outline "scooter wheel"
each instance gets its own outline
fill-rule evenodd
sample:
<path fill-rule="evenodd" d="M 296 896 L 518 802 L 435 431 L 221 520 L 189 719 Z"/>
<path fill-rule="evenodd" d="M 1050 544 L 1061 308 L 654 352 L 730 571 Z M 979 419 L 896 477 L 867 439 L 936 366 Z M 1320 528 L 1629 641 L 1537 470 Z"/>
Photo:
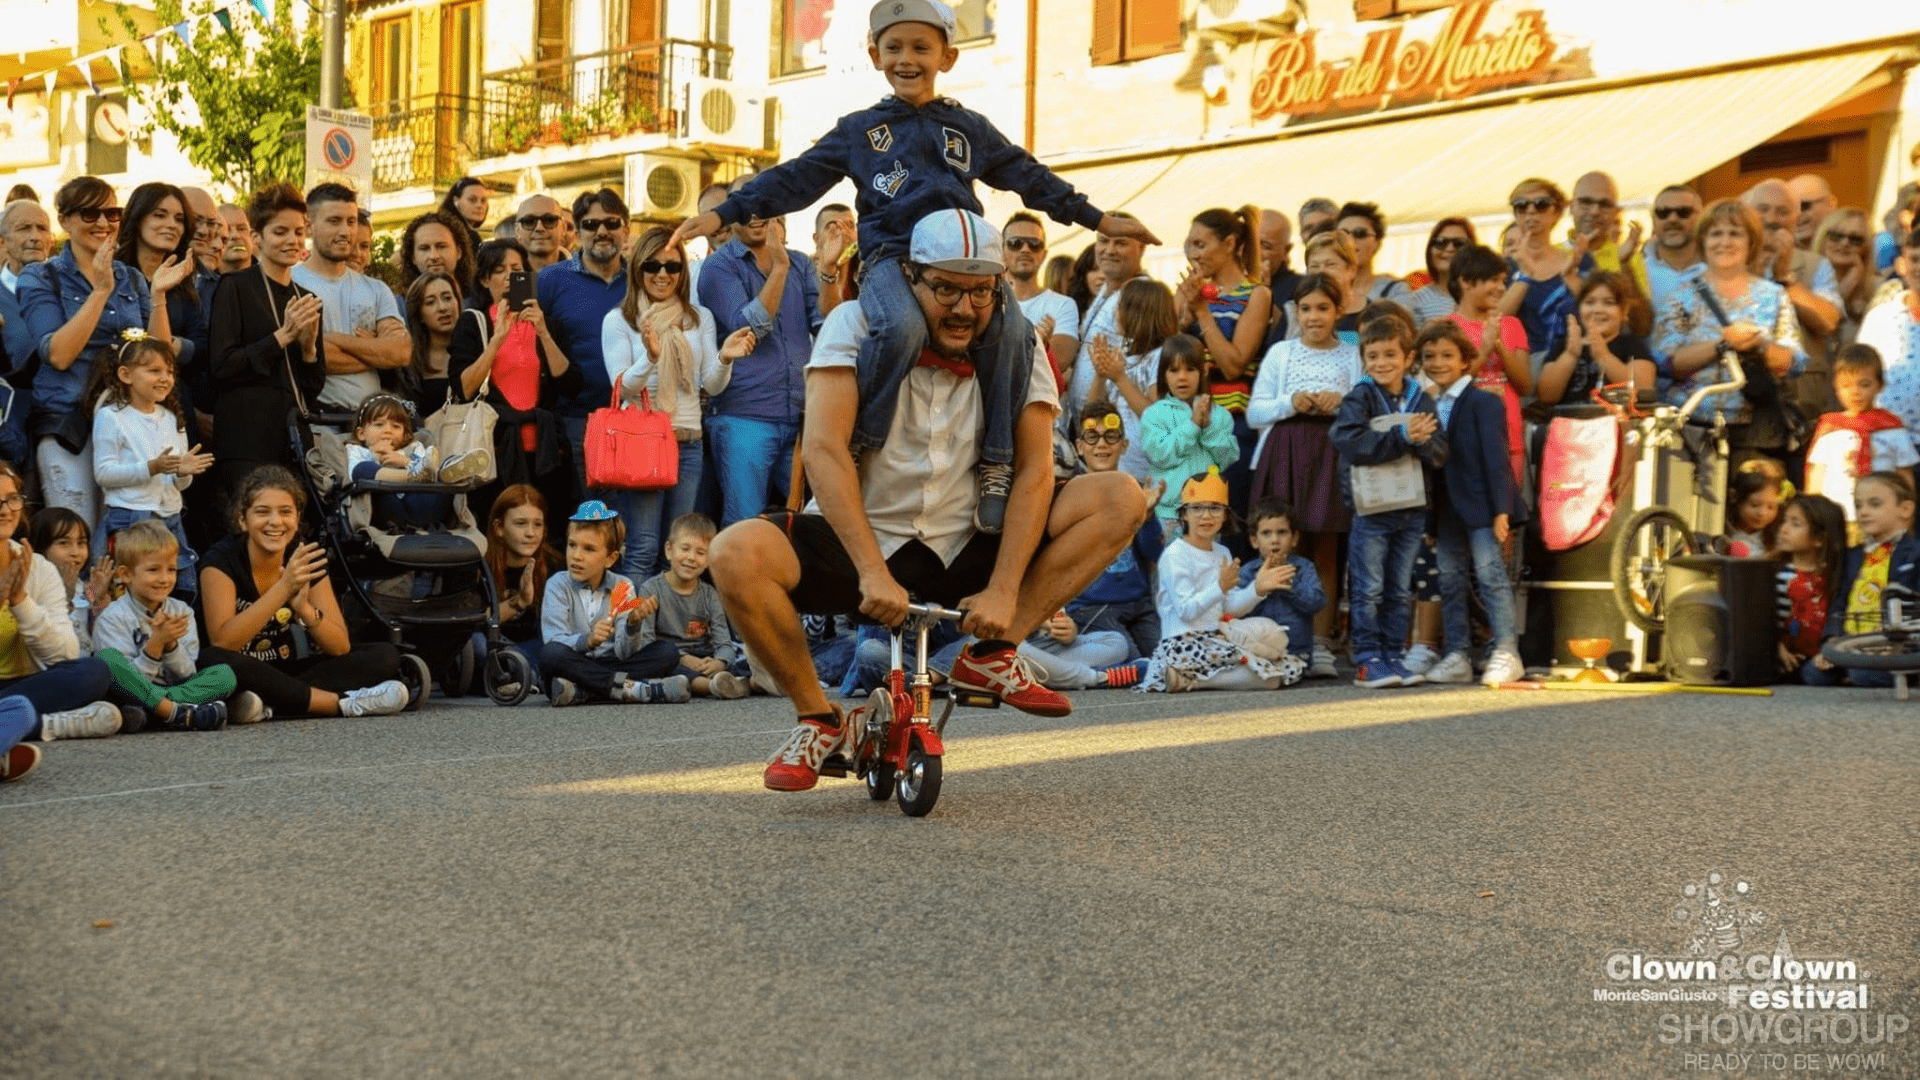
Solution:
<path fill-rule="evenodd" d="M 1645 507 L 1631 516 L 1617 535 L 1611 555 L 1611 574 L 1616 603 L 1622 617 L 1643 631 L 1658 632 L 1664 629 L 1664 579 L 1666 562 L 1672 558 L 1698 553 L 1696 539 L 1681 516 L 1663 507 Z"/>
<path fill-rule="evenodd" d="M 892 762 L 886 759 L 887 745 L 886 733 L 892 719 L 892 696 L 883 688 L 874 691 L 860 717 L 863 726 L 862 737 L 870 748 L 874 761 L 864 777 L 868 796 L 872 801 L 882 802 L 893 796 L 896 771 Z"/>
<path fill-rule="evenodd" d="M 909 817 L 923 817 L 930 812 L 938 799 L 942 777 L 942 758 L 926 752 L 919 736 L 916 732 L 910 738 L 906 766 L 896 777 L 896 792 L 901 811 Z"/>

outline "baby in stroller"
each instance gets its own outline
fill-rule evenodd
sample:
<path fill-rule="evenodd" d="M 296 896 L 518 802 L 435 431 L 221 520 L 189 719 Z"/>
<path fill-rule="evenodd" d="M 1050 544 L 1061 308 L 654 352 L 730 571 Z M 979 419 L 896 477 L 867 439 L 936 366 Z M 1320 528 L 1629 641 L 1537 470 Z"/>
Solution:
<path fill-rule="evenodd" d="M 412 412 L 407 404 L 394 395 L 376 394 L 366 399 L 357 410 L 352 438 L 345 448 L 349 478 L 361 482 L 461 484 L 489 473 L 490 451 L 482 447 L 440 462 L 438 448 L 425 447 L 415 438 Z M 373 504 L 373 519 L 385 528 L 430 530 L 445 524 L 453 510 L 451 495 L 435 492 L 375 492 Z"/>

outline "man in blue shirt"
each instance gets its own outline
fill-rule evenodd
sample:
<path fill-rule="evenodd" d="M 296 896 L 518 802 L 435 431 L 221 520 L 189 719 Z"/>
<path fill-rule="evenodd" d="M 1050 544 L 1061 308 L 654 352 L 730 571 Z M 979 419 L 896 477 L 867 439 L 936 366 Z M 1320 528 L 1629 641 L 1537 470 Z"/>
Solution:
<path fill-rule="evenodd" d="M 572 207 L 580 239 L 578 254 L 540 270 L 537 283 L 537 299 L 551 333 L 562 352 L 582 376 L 582 387 L 578 394 L 560 401 L 557 410 L 575 451 L 584 446 L 587 417 L 592 410 L 606 407 L 611 399 L 611 388 L 603 358 L 601 331 L 607 313 L 621 304 L 627 292 L 626 253 L 629 233 L 629 209 L 620 196 L 607 187 L 582 193 Z M 574 453 L 579 489 L 586 490 L 584 453 Z M 556 515 L 564 508 L 549 508 Z"/>
<path fill-rule="evenodd" d="M 771 502 L 784 500 L 790 489 L 792 462 L 804 397 L 804 370 L 812 351 L 812 335 L 821 327 L 816 276 L 807 257 L 786 249 L 784 220 L 753 218 L 734 227 L 731 239 L 705 261 L 699 281 L 698 302 L 712 313 L 720 341 L 743 326 L 752 329 L 756 342 L 754 351 L 734 363 L 730 386 L 712 399 L 705 434 L 723 500 L 721 527 L 761 514 Z"/>

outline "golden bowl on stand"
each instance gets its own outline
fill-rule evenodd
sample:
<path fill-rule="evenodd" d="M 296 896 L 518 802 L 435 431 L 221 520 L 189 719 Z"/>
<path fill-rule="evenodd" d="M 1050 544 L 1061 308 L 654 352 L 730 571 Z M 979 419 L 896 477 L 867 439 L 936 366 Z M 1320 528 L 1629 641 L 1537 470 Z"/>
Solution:
<path fill-rule="evenodd" d="M 1571 679 L 1574 683 L 1609 683 L 1613 681 L 1611 674 L 1597 665 L 1608 655 L 1613 643 L 1610 638 L 1577 638 L 1568 640 L 1568 647 L 1573 654 L 1587 665 Z"/>

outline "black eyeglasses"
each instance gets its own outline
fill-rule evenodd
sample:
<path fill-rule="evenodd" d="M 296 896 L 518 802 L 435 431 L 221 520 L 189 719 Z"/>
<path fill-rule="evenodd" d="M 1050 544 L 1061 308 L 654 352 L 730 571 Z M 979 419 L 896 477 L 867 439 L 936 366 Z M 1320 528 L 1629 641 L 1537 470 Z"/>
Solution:
<path fill-rule="evenodd" d="M 1361 228 L 1359 229 L 1341 229 L 1340 231 L 1344 233 L 1356 242 L 1374 238 L 1376 234 L 1372 230 Z"/>
<path fill-rule="evenodd" d="M 664 273 L 676 275 L 682 273 L 685 268 L 685 263 L 680 260 L 672 260 L 664 262 L 653 260 L 645 260 L 640 265 L 640 269 L 644 275 L 654 275 Z"/>
<path fill-rule="evenodd" d="M 560 214 L 521 215 L 517 220 L 519 226 L 530 230 L 538 228 L 551 230 L 557 227 L 561 220 Z"/>
<path fill-rule="evenodd" d="M 1510 205 L 1515 214 L 1530 212 L 1543 213 L 1556 209 L 1558 205 L 1554 199 L 1542 196 L 1530 199 L 1524 198 L 1518 198 L 1511 200 Z"/>
<path fill-rule="evenodd" d="M 1653 212 L 1655 217 L 1660 220 L 1666 220 L 1670 218 L 1677 218 L 1684 220 L 1691 217 L 1695 211 L 1693 207 L 1686 206 L 1678 207 L 1656 207 Z"/>
<path fill-rule="evenodd" d="M 593 233 L 601 231 L 613 232 L 617 231 L 626 223 L 625 219 L 616 217 L 604 217 L 606 218 L 581 219 L 578 224 L 579 231 L 583 233 Z"/>
<path fill-rule="evenodd" d="M 202 235 L 219 230 L 224 227 L 224 221 L 218 218 L 198 218 L 195 222 L 194 230 L 196 235 Z"/>
<path fill-rule="evenodd" d="M 1457 250 L 1465 247 L 1468 243 L 1467 239 L 1456 237 L 1441 237 L 1433 240 L 1430 246 L 1435 249 L 1442 250 Z"/>
<path fill-rule="evenodd" d="M 1114 444 L 1116 445 L 1124 441 L 1126 437 L 1123 431 L 1115 430 L 1108 430 L 1104 431 L 1083 431 L 1080 436 L 1081 440 L 1091 445 L 1101 443 Z"/>
<path fill-rule="evenodd" d="M 123 210 L 119 207 L 91 207 L 77 210 L 73 212 L 83 223 L 91 225 L 96 223 L 103 217 L 111 224 L 117 224 L 121 221 Z"/>
<path fill-rule="evenodd" d="M 1855 233 L 1845 233 L 1831 230 L 1826 237 L 1829 242 L 1845 243 L 1856 246 L 1864 245 L 1868 239 L 1867 235 Z"/>
<path fill-rule="evenodd" d="M 1018 237 L 1010 237 L 1003 241 L 1005 247 L 1010 250 L 1038 252 L 1044 248 L 1044 241 L 1038 238 Z"/>
<path fill-rule="evenodd" d="M 983 309 L 993 304 L 999 293 L 998 282 L 993 282 L 970 288 L 942 280 L 938 281 L 926 278 L 921 270 L 914 268 L 912 281 L 916 284 L 924 285 L 929 290 L 936 302 L 945 307 L 954 307 L 965 294 L 975 309 Z"/>

